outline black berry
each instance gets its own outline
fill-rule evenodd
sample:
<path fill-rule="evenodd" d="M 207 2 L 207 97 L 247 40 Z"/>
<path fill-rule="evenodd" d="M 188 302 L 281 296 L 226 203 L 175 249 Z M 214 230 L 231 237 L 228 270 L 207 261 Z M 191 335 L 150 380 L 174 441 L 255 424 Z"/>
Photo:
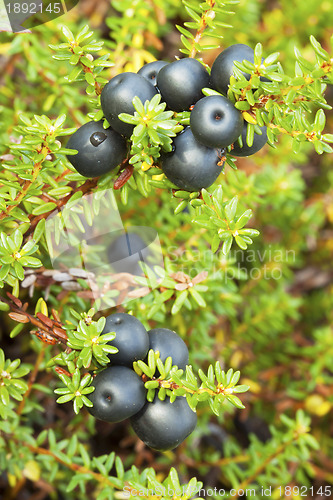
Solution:
<path fill-rule="evenodd" d="M 138 74 L 142 76 L 155 86 L 157 85 L 157 75 L 161 68 L 167 65 L 168 63 L 164 61 L 153 61 L 155 62 L 148 63 L 143 66 L 138 72 Z"/>
<path fill-rule="evenodd" d="M 246 60 L 252 63 L 254 62 L 254 52 L 252 48 L 244 44 L 234 44 L 222 51 L 217 57 L 212 65 L 210 82 L 214 89 L 226 95 L 227 93 L 230 82 L 230 78 L 234 72 L 234 61 L 242 62 Z M 243 72 L 243 75 L 248 79 L 250 78 L 250 74 Z M 266 77 L 261 77 L 261 81 L 269 81 Z"/>
<path fill-rule="evenodd" d="M 185 58 L 173 62 L 160 69 L 157 76 L 157 86 L 161 94 L 163 99 L 171 110 L 176 111 L 182 111 L 187 110 L 199 100 L 203 96 L 201 88 L 208 87 L 209 83 L 209 75 L 204 66 L 198 60 L 191 58 Z"/>
<path fill-rule="evenodd" d="M 131 418 L 131 422 L 133 429 L 140 439 L 148 446 L 156 450 L 163 451 L 176 448 L 182 442 L 193 432 L 197 422 L 197 414 L 190 409 L 185 397 L 177 397 L 175 401 L 171 403 L 168 397 L 162 402 L 156 395 L 152 403 L 147 402 L 140 412 L 136 414 Z"/>
<path fill-rule="evenodd" d="M 68 155 L 68 159 L 79 173 L 86 177 L 97 177 L 109 172 L 119 165 L 126 157 L 127 148 L 125 139 L 111 128 L 104 129 L 102 121 L 96 122 L 90 121 L 79 128 L 70 138 L 66 147 L 70 149 L 75 149 L 79 152 L 75 155 Z"/>
<path fill-rule="evenodd" d="M 136 95 L 144 104 L 146 100 L 150 100 L 157 92 L 156 88 L 142 76 L 138 74 L 130 72 L 124 72 L 111 79 L 104 87 L 101 94 L 101 106 L 105 116 L 113 129 L 126 137 L 130 137 L 133 131 L 134 126 L 121 121 L 118 116 L 121 113 L 134 114 L 135 110 L 132 101 Z"/>
<path fill-rule="evenodd" d="M 218 95 L 212 95 L 201 99 L 195 105 L 190 116 L 190 124 L 191 130 L 196 140 L 208 147 L 214 148 L 224 148 L 233 143 L 240 135 L 243 129 L 243 118 L 241 112 L 235 108 L 232 102 L 225 97 Z"/>
<path fill-rule="evenodd" d="M 153 349 L 155 351 L 159 351 L 161 360 L 164 363 L 167 357 L 171 356 L 173 364 L 184 370 L 189 361 L 189 355 L 187 346 L 180 336 L 174 331 L 164 328 L 156 328 L 148 331 L 149 341 L 149 349 Z"/>
<path fill-rule="evenodd" d="M 161 155 L 161 167 L 167 178 L 179 188 L 189 191 L 197 191 L 203 188 L 206 188 L 213 184 L 222 170 L 224 162 L 221 160 L 224 150 L 209 148 L 198 142 L 193 135 L 189 126 L 173 140 L 174 150 L 169 153 L 165 153 Z"/>
<path fill-rule="evenodd" d="M 93 416 L 98 419 L 113 423 L 122 421 L 132 416 L 142 409 L 146 401 L 146 391 L 143 381 L 134 371 L 127 367 L 123 366 L 112 366 L 100 372 L 95 378 L 92 384 L 96 389 L 88 396 L 94 406 L 88 409 Z"/>
<path fill-rule="evenodd" d="M 233 148 L 230 153 L 230 154 L 234 156 L 243 157 L 252 155 L 256 153 L 261 149 L 262 149 L 267 142 L 267 130 L 266 126 L 260 127 L 262 132 L 261 135 L 254 133 L 254 137 L 252 146 L 248 146 L 246 141 L 247 129 L 247 123 L 244 123 L 242 134 L 241 136 L 243 145 L 242 148 L 239 144 L 238 140 L 234 142 Z"/>
<path fill-rule="evenodd" d="M 118 352 L 114 354 L 109 354 L 112 365 L 124 365 L 130 367 L 132 367 L 133 362 L 145 358 L 149 348 L 149 338 L 146 330 L 140 321 L 133 316 L 125 313 L 115 313 L 110 315 L 106 318 L 106 322 L 103 333 L 115 332 L 116 336 L 114 340 L 110 341 L 110 344 L 118 348 Z"/>

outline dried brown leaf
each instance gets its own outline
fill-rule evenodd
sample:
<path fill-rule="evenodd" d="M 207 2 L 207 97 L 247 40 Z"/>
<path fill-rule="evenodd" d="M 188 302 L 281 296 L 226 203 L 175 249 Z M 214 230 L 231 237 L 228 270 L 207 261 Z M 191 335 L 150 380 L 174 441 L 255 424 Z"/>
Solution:
<path fill-rule="evenodd" d="M 22 302 L 16 297 L 11 294 L 12 293 L 7 292 L 7 295 L 9 298 L 17 307 L 22 308 Z"/>
<path fill-rule="evenodd" d="M 143 297 L 150 293 L 150 289 L 147 287 L 141 287 L 141 288 L 134 290 L 130 291 L 127 296 L 131 298 L 138 298 Z"/>
<path fill-rule="evenodd" d="M 65 331 L 59 328 L 55 327 L 53 329 L 53 333 L 58 337 L 63 340 L 67 342 L 68 337 Z"/>
<path fill-rule="evenodd" d="M 188 288 L 189 288 L 189 284 L 187 283 L 179 283 L 175 285 L 175 289 L 179 291 L 182 291 Z"/>
<path fill-rule="evenodd" d="M 187 283 L 191 281 L 190 277 L 188 275 L 181 271 L 174 273 L 170 275 L 174 280 L 184 283 Z"/>
<path fill-rule="evenodd" d="M 53 326 L 53 323 L 51 319 L 44 315 L 43 313 L 39 312 L 36 315 L 44 324 L 50 328 L 54 327 Z"/>
<path fill-rule="evenodd" d="M 207 279 L 208 275 L 208 271 L 202 271 L 192 279 L 192 283 L 195 284 L 199 283 Z"/>
<path fill-rule="evenodd" d="M 29 323 L 29 319 L 25 316 L 21 314 L 13 312 L 14 313 L 9 313 L 9 317 L 13 320 L 20 323 Z"/>

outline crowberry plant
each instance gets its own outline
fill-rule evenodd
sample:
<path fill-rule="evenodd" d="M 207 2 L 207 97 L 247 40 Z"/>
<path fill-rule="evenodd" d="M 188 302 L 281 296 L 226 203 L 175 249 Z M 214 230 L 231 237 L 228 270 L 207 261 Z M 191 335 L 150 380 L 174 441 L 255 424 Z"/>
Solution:
<path fill-rule="evenodd" d="M 249 488 L 259 498 L 274 498 L 330 496 L 331 488 L 332 331 L 331 238 L 333 177 L 331 171 L 332 135 L 332 10 L 328 2 L 282 0 L 273 7 L 257 0 L 239 3 L 235 0 L 151 0 L 122 0 L 91 6 L 89 1 L 46 26 L 31 25 L 31 32 L 1 34 L 0 124 L 0 306 L 2 317 L 0 332 L 0 496 L 5 499 L 33 497 L 100 500 L 125 497 L 154 499 L 241 498 Z M 154 237 L 145 238 L 147 227 L 155 230 Z M 154 259 L 160 247 L 164 262 Z"/>

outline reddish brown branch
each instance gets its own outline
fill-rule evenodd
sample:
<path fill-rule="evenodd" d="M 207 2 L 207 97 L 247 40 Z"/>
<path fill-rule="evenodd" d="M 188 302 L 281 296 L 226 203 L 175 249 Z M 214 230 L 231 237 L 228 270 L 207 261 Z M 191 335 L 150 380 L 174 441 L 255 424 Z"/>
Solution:
<path fill-rule="evenodd" d="M 133 174 L 134 170 L 134 168 L 133 166 L 128 164 L 120 174 L 118 178 L 115 180 L 114 185 L 114 189 L 117 190 L 124 186 L 126 182 L 130 179 Z"/>
<path fill-rule="evenodd" d="M 200 20 L 200 25 L 197 31 L 195 36 L 192 41 L 191 46 L 191 48 L 189 56 L 190 58 L 194 58 L 195 57 L 197 52 L 197 47 L 196 49 L 195 44 L 199 43 L 204 33 L 204 32 L 208 25 L 207 20 L 207 18 L 213 15 L 214 16 L 215 14 L 213 10 L 213 9 L 215 5 L 215 0 L 208 0 L 208 4 L 210 5 L 210 8 L 203 12 L 203 13 Z"/>
<path fill-rule="evenodd" d="M 25 239 L 33 233 L 39 221 L 43 219 L 46 219 L 55 212 L 60 210 L 71 198 L 74 194 L 78 192 L 82 192 L 82 195 L 90 194 L 97 186 L 98 184 L 99 177 L 95 177 L 97 178 L 88 179 L 85 183 L 80 186 L 75 188 L 75 184 L 70 182 L 69 186 L 73 187 L 73 190 L 66 196 L 55 202 L 57 206 L 53 209 L 43 214 L 36 216 L 29 215 L 29 218 L 31 222 L 30 228 L 28 230 L 24 235 Z M 133 172 L 133 167 L 127 164 L 128 159 L 126 158 L 121 165 L 126 165 L 123 171 L 115 182 L 114 189 L 118 189 L 123 186 L 131 176 Z M 116 187 L 117 183 L 122 177 L 122 184 L 118 187 Z M 131 169 L 131 174 L 127 173 L 127 169 Z"/>
<path fill-rule="evenodd" d="M 93 189 L 97 187 L 99 177 L 98 179 L 97 177 L 92 179 L 87 180 L 84 184 L 75 189 L 69 194 L 60 200 L 56 201 L 56 207 L 48 212 L 37 216 L 30 215 L 29 218 L 31 222 L 30 228 L 28 230 L 25 234 L 25 239 L 33 233 L 39 221 L 43 219 L 46 219 L 55 212 L 60 210 L 71 198 L 74 194 L 81 191 L 83 195 L 90 193 Z"/>
<path fill-rule="evenodd" d="M 33 184 L 35 182 L 42 167 L 42 161 L 34 165 L 32 179 L 30 180 L 26 180 L 23 185 L 21 190 L 16 196 L 12 203 L 6 207 L 6 209 L 1 213 L 0 214 L 0 220 L 2 220 L 6 217 L 8 216 L 11 211 L 12 210 L 19 205 L 26 195 L 29 189 Z M 48 150 L 46 154 L 48 154 L 49 150 Z"/>
<path fill-rule="evenodd" d="M 45 316 L 41 313 L 37 313 L 36 317 L 29 314 L 26 311 L 28 304 L 23 305 L 21 301 L 9 293 L 6 293 L 10 300 L 8 300 L 0 296 L 0 301 L 8 305 L 12 312 L 10 315 L 11 319 L 19 323 L 30 323 L 38 328 L 40 332 L 53 338 L 57 341 L 66 344 L 67 342 L 67 334 L 61 323 L 56 320 L 53 320 Z"/>
<path fill-rule="evenodd" d="M 91 73 L 94 77 L 95 80 L 94 85 L 96 95 L 98 96 L 101 94 L 102 90 L 102 89 L 99 83 L 96 81 L 95 76 L 93 73 L 92 69 L 83 63 L 81 60 L 82 57 L 87 57 L 86 55 L 82 54 L 80 57 L 79 62 L 85 74 L 86 73 Z M 70 49 L 73 54 L 75 54 L 74 47 L 79 45 L 75 42 L 73 42 L 69 45 L 71 45 Z"/>

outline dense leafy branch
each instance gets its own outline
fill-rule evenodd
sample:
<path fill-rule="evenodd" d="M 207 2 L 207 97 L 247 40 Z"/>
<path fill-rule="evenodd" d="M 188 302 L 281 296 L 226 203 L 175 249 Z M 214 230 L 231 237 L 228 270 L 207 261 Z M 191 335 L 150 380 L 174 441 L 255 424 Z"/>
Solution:
<path fill-rule="evenodd" d="M 74 473 L 66 489 L 68 493 L 88 482 L 94 482 L 98 484 L 100 491 L 97 497 L 98 500 L 105 500 L 116 491 L 126 491 L 136 497 L 152 500 L 157 497 L 155 493 L 159 492 L 165 500 L 172 500 L 174 496 L 171 491 L 180 492 L 182 500 L 190 498 L 202 487 L 202 483 L 193 478 L 186 484 L 181 485 L 175 468 L 171 468 L 162 482 L 156 478 L 156 474 L 153 468 L 146 469 L 145 474 L 140 474 L 137 468 L 133 467 L 126 471 L 119 456 L 116 456 L 114 452 L 91 459 L 82 444 L 78 442 L 77 436 L 73 435 L 72 439 L 57 442 L 53 431 L 41 433 L 36 440 L 30 440 L 24 441 L 8 434 L 8 439 L 12 439 L 14 444 L 21 447 L 42 464 L 46 458 L 47 463 L 55 463 L 57 468 L 60 466 Z M 49 447 L 40 446 L 47 437 L 49 442 Z M 114 466 L 116 475 L 111 475 L 111 471 Z"/>
<path fill-rule="evenodd" d="M 158 388 L 158 397 L 163 401 L 167 395 L 173 402 L 177 396 L 185 396 L 190 407 L 194 412 L 199 402 L 204 401 L 208 401 L 211 409 L 216 415 L 220 414 L 223 404 L 228 401 L 237 408 L 244 408 L 244 406 L 235 394 L 245 392 L 250 388 L 245 385 L 236 385 L 240 377 L 240 371 L 235 372 L 231 369 L 226 373 L 221 368 L 220 364 L 216 362 L 214 367 L 210 365 L 206 374 L 200 369 L 198 373 L 201 380 L 200 387 L 191 366 L 186 366 L 185 378 L 183 375 L 183 370 L 178 370 L 178 366 L 172 366 L 172 359 L 168 357 L 164 364 L 163 364 L 159 357 L 159 353 L 151 350 L 148 354 L 147 364 L 142 361 L 135 362 L 134 367 L 136 372 L 144 378 L 146 388 L 148 389 L 147 398 L 150 402 L 154 400 L 155 392 Z M 160 376 L 156 377 L 155 373 L 157 369 Z"/>
<path fill-rule="evenodd" d="M 230 6 L 238 5 L 238 0 L 229 0 L 225 1 L 217 0 L 209 0 L 203 4 L 192 0 L 182 0 L 186 11 L 191 20 L 184 23 L 185 28 L 177 25 L 177 29 L 181 32 L 181 40 L 184 46 L 180 51 L 189 57 L 194 58 L 198 52 L 218 48 L 218 44 L 212 44 L 202 43 L 203 36 L 208 37 L 212 37 L 213 39 L 222 38 L 222 35 L 219 34 L 219 30 L 233 27 L 229 24 L 225 23 L 225 18 L 235 13 L 226 9 Z M 195 35 L 191 32 L 187 29 L 195 30 Z"/>
<path fill-rule="evenodd" d="M 95 59 L 90 52 L 99 52 L 103 46 L 103 42 L 98 42 L 92 39 L 94 34 L 89 30 L 89 26 L 85 25 L 75 38 L 72 32 L 65 26 L 62 27 L 62 31 L 68 42 L 55 46 L 50 44 L 50 48 L 58 51 L 54 58 L 58 60 L 68 60 L 70 64 L 75 66 L 67 78 L 69 82 L 78 81 L 84 81 L 88 84 L 87 91 L 87 95 L 95 94 L 99 96 L 102 89 L 101 84 L 105 84 L 107 80 L 99 75 L 104 69 L 113 65 L 109 60 L 109 53 Z"/>
<path fill-rule="evenodd" d="M 287 429 L 287 435 L 279 446 L 272 452 L 271 448 L 264 453 L 260 460 L 259 465 L 256 464 L 249 476 L 240 483 L 234 498 L 239 498 L 246 487 L 255 485 L 267 468 L 274 460 L 279 459 L 285 454 L 287 457 L 292 448 L 297 454 L 297 449 L 303 446 L 314 449 L 318 449 L 318 444 L 314 438 L 309 433 L 309 420 L 301 410 L 297 412 L 295 421 L 293 421 L 287 417 L 283 416 L 281 418 Z"/>
<path fill-rule="evenodd" d="M 159 498 L 174 499 L 167 488 L 186 488 L 181 500 L 192 498 L 204 484 L 188 475 L 188 466 L 201 480 L 212 467 L 219 467 L 219 482 L 239 492 L 249 487 L 272 487 L 272 495 L 278 496 L 278 485 L 299 483 L 311 486 L 314 475 L 323 483 L 330 480 L 330 442 L 325 435 L 331 403 L 332 369 L 332 333 L 329 258 L 332 244 L 328 228 L 332 218 L 332 181 L 327 155 L 309 162 L 301 172 L 310 143 L 319 154 L 332 152 L 331 142 L 328 93 L 332 80 L 332 61 L 322 29 L 329 25 L 330 13 L 323 14 L 315 1 L 299 2 L 297 9 L 285 2 L 285 18 L 277 30 L 274 10 L 261 19 L 262 3 L 250 2 L 234 20 L 240 36 L 227 35 L 228 9 L 237 2 L 164 0 L 112 2 L 112 15 L 104 20 L 111 37 L 103 42 L 93 40 L 93 33 L 76 18 L 60 31 L 55 23 L 27 35 L 18 35 L 0 49 L 6 65 L 0 105 L 8 132 L 2 129 L 0 188 L 0 281 L 4 297 L 0 297 L 0 309 L 4 312 L 0 339 L 12 349 L 22 351 L 22 359 L 9 360 L 0 349 L 0 469 L 6 471 L 0 482 L 15 497 L 28 477 L 38 486 L 53 485 L 69 498 L 86 498 L 88 489 L 99 500 L 123 495 L 124 490 L 154 499 L 145 489 L 165 488 Z M 131 445 L 137 454 L 129 454 L 125 471 L 122 458 L 111 453 L 95 457 L 94 423 L 82 406 L 91 406 L 92 377 L 112 360 L 114 334 L 102 334 L 104 317 L 93 322 L 93 297 L 87 270 L 65 267 L 61 272 L 50 269 L 45 221 L 72 206 L 75 201 L 105 188 L 120 195 L 122 220 L 140 225 L 144 217 L 157 227 L 160 239 L 169 256 L 164 267 L 136 280 L 125 272 L 113 277 L 115 288 L 106 307 L 113 307 L 117 296 L 133 299 L 125 306 L 149 328 L 162 324 L 180 332 L 190 349 L 192 365 L 183 372 L 153 351 L 134 367 L 146 385 L 148 399 L 182 396 L 198 411 L 200 423 L 185 447 L 161 456 L 146 448 L 130 434 L 120 443 L 122 456 Z M 161 153 L 169 150 L 172 137 L 189 124 L 190 112 L 172 113 L 157 98 L 147 103 L 135 101 L 136 112 L 123 118 L 136 127 L 128 143 L 129 156 L 116 170 L 99 179 L 85 179 L 74 171 L 65 156 L 72 154 L 61 142 L 86 120 L 86 104 L 91 105 L 89 119 L 103 120 L 98 98 L 107 80 L 122 71 L 137 71 L 144 63 L 152 61 L 168 42 L 169 20 L 186 19 L 180 30 L 184 55 L 194 57 L 218 45 L 206 37 L 251 43 L 260 19 L 257 39 L 266 40 L 255 48 L 255 60 L 238 62 L 228 95 L 249 125 L 246 141 L 249 146 L 261 126 L 266 125 L 271 146 L 282 134 L 280 147 L 255 161 L 240 160 L 238 170 L 231 146 L 220 161 L 229 165 L 211 189 L 191 193 L 180 190 L 163 176 L 159 162 Z M 284 46 L 276 33 L 286 33 L 296 9 L 299 31 L 285 48 L 283 68 L 278 53 L 265 54 Z M 259 415 L 262 429 L 271 422 L 265 443 L 247 431 L 252 414 Z M 308 11 L 317 8 L 319 20 L 309 40 L 316 56 L 305 42 L 309 35 Z M 167 464 L 171 462 L 182 468 L 185 485 L 180 485 L 177 472 Z M 249 444 L 241 444 L 235 437 L 235 428 L 238 424 Z M 255 238 L 260 232 L 247 226 L 254 210 L 255 225 L 266 238 Z M 314 416 L 313 431 L 322 449 L 310 433 L 310 420 L 300 408 Z M 49 32 L 54 61 L 45 47 L 45 33 Z M 295 154 L 291 165 L 287 141 L 289 135 Z M 61 381 L 55 390 L 60 406 L 54 403 L 55 373 Z M 72 83 L 85 85 L 89 99 Z M 65 233 L 61 225 L 54 231 L 58 239 Z M 67 411 L 66 402 L 72 402 L 76 414 Z M 235 408 L 241 408 L 248 407 L 239 418 Z M 290 53 L 295 42 L 303 48 Z M 237 386 L 240 370 L 244 385 Z M 224 363 L 235 369 L 223 371 Z M 46 426 L 39 436 L 34 430 Z M 250 385 L 251 391 L 238 398 Z"/>
<path fill-rule="evenodd" d="M 286 75 L 278 61 L 279 53 L 269 54 L 262 62 L 263 50 L 262 45 L 258 43 L 255 49 L 255 59 L 254 63 L 247 61 L 240 63 L 236 62 L 235 65 L 239 71 L 235 70 L 236 78 L 232 77 L 229 92 L 230 97 L 235 100 L 235 106 L 242 111 L 245 119 L 251 125 L 267 126 L 269 140 L 274 144 L 279 133 L 289 134 L 293 139 L 293 150 L 298 152 L 301 142 L 308 141 L 313 143 L 317 153 L 332 152 L 332 148 L 326 143 L 333 141 L 332 134 L 322 134 L 326 121 L 324 111 L 319 109 L 316 114 L 313 123 L 309 122 L 305 115 L 311 113 L 314 104 L 320 108 L 331 109 L 325 99 L 324 94 L 327 84 L 332 81 L 332 58 L 312 35 L 310 40 L 316 56 L 316 63 L 314 64 L 304 59 L 299 50 L 295 49 L 296 60 L 295 67 L 295 76 Z M 246 80 L 241 72 L 250 72 L 250 80 Z M 263 76 L 268 79 L 267 83 L 259 79 Z M 251 143 L 251 136 L 249 132 L 249 140 Z"/>

